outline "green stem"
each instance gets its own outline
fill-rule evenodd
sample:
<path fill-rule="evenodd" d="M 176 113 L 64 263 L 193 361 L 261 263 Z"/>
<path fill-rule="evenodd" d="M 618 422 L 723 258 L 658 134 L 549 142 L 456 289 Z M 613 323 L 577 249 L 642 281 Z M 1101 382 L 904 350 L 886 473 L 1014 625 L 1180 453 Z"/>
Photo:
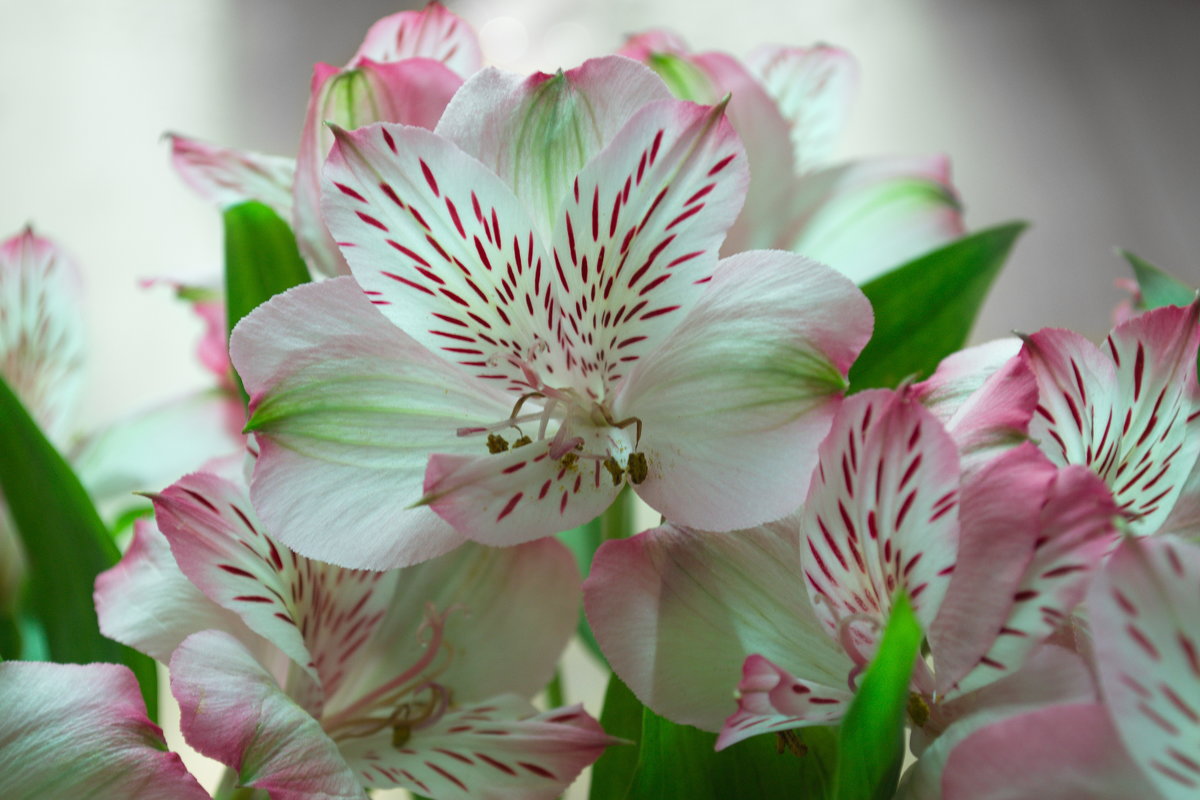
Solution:
<path fill-rule="evenodd" d="M 227 767 L 214 793 L 214 800 L 266 800 L 266 793 L 252 787 L 242 787 L 237 785 L 239 778 L 238 773 Z"/>
<path fill-rule="evenodd" d="M 558 708 L 566 704 L 564 683 L 561 669 L 556 669 L 554 674 L 550 681 L 547 685 L 545 690 L 546 694 L 546 704 L 548 709 Z"/>
<path fill-rule="evenodd" d="M 626 485 L 612 504 L 601 516 L 601 540 L 605 541 L 626 538 L 635 533 L 634 524 L 636 494 Z"/>

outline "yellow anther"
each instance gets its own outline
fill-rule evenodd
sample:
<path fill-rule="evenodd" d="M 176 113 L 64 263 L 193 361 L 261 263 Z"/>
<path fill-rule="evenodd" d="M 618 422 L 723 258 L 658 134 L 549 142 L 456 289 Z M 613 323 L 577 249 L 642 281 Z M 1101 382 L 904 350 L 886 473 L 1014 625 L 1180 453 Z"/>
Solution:
<path fill-rule="evenodd" d="M 523 435 L 512 443 L 511 447 L 515 449 L 532 443 L 532 439 L 528 435 Z"/>
<path fill-rule="evenodd" d="M 916 692 L 911 692 L 907 706 L 908 715 L 916 727 L 923 727 L 928 722 L 930 715 L 930 709 L 923 696 Z"/>
<path fill-rule="evenodd" d="M 612 477 L 614 486 L 620 486 L 624 472 L 624 470 L 613 457 L 610 456 L 603 461 L 603 465 L 608 471 Z"/>
<path fill-rule="evenodd" d="M 573 451 L 570 451 L 563 456 L 560 460 L 561 466 L 566 469 L 571 469 L 577 464 L 579 457 L 577 453 Z"/>
<path fill-rule="evenodd" d="M 490 454 L 495 454 L 500 453 L 509 449 L 508 442 L 501 436 L 497 434 L 489 434 L 487 440 L 487 446 Z"/>
<path fill-rule="evenodd" d="M 797 757 L 802 757 L 806 755 L 808 748 L 803 742 L 796 730 L 788 730 L 776 733 L 777 738 L 776 747 L 777 754 L 783 754 L 785 750 L 790 752 Z"/>
<path fill-rule="evenodd" d="M 391 741 L 394 748 L 399 749 L 405 746 L 411 737 L 411 727 L 401 724 L 397 724 L 392 726 L 392 737 Z"/>
<path fill-rule="evenodd" d="M 648 477 L 648 466 L 645 454 L 638 452 L 634 452 L 629 455 L 627 461 L 626 466 L 631 482 L 636 485 L 641 483 Z"/>

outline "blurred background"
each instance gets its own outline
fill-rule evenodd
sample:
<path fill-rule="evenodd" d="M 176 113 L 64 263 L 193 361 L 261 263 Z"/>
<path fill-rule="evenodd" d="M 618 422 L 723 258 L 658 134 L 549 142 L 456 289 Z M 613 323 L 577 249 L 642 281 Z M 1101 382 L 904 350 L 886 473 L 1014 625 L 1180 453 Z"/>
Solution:
<path fill-rule="evenodd" d="M 971 230 L 1015 219 L 1031 220 L 977 325 L 975 341 L 1051 325 L 1074 328 L 1095 339 L 1108 332 L 1112 307 L 1123 295 L 1112 284 L 1129 273 L 1113 246 L 1134 251 L 1194 284 L 1200 283 L 1200 95 L 1200 3 L 1193 0 L 742 0 L 726 4 L 676 0 L 448 0 L 480 32 L 489 63 L 515 70 L 552 70 L 616 48 L 629 33 L 662 26 L 682 34 L 695 50 L 721 50 L 742 56 L 759 43 L 830 43 L 850 49 L 861 64 L 861 88 L 839 156 L 948 153 Z M 176 131 L 216 143 L 284 155 L 296 152 L 314 62 L 346 63 L 372 21 L 407 6 L 392 1 L 266 0 L 40 0 L 36 3 L 0 0 L 0 109 L 5 147 L 0 148 L 0 237 L 14 234 L 29 221 L 73 252 L 85 272 L 91 361 L 80 423 L 85 430 L 210 382 L 191 354 L 201 326 L 166 288 L 140 289 L 140 279 L 164 276 L 214 282 L 220 274 L 222 245 L 218 213 L 188 191 L 170 170 L 163 132 Z"/>

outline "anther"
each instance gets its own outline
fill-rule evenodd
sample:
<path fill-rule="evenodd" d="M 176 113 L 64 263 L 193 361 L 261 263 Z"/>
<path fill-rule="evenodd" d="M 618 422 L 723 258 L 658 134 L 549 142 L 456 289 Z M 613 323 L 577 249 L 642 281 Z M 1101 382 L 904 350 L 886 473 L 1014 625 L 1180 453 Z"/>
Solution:
<path fill-rule="evenodd" d="M 908 715 L 916 727 L 923 727 L 928 722 L 930 715 L 930 709 L 924 698 L 918 692 L 911 692 L 909 698 L 907 706 Z"/>
<path fill-rule="evenodd" d="M 532 439 L 528 435 L 523 435 L 512 443 L 511 447 L 515 449 L 532 443 Z"/>
<path fill-rule="evenodd" d="M 489 434 L 487 440 L 487 446 L 490 454 L 495 454 L 500 453 L 509 449 L 508 442 L 501 436 L 497 434 Z"/>
<path fill-rule="evenodd" d="M 563 455 L 560 461 L 561 466 L 566 469 L 570 469 L 576 465 L 579 459 L 578 453 L 570 451 Z"/>
<path fill-rule="evenodd" d="M 624 470 L 611 455 L 603 461 L 603 465 L 608 471 L 612 477 L 614 486 L 620 486 L 624 472 Z"/>
<path fill-rule="evenodd" d="M 808 751 L 807 747 L 803 742 L 796 730 L 786 730 L 777 733 L 776 750 L 777 754 L 783 754 L 785 750 L 790 752 L 797 757 L 802 757 L 806 755 Z"/>
<path fill-rule="evenodd" d="M 628 456 L 626 467 L 631 482 L 635 485 L 642 483 L 648 477 L 648 466 L 645 454 L 640 452 L 633 452 Z"/>

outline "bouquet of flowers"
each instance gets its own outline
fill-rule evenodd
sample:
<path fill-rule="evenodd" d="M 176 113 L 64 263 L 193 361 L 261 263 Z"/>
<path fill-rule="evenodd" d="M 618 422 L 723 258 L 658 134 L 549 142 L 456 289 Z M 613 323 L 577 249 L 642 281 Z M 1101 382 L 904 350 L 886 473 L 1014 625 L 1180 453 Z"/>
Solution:
<path fill-rule="evenodd" d="M 833 47 L 764 47 L 747 60 L 693 51 L 667 31 L 632 36 L 621 50 L 550 74 L 520 75 L 485 66 L 471 25 L 437 4 L 379 20 L 346 66 L 317 65 L 295 160 L 171 137 L 177 173 L 223 214 L 226 259 L 221 287 L 175 286 L 208 324 L 199 355 L 214 377 L 210 389 L 75 442 L 66 436 L 82 353 L 76 265 L 55 243 L 27 229 L 0 247 L 0 798 L 364 798 L 399 788 L 423 798 L 831 798 L 1193 798 L 1200 795 L 1200 394 L 1200 304 L 1192 288 L 1134 255 L 1135 293 L 1103 344 L 1054 328 L 965 348 L 973 319 L 1023 225 L 966 233 L 944 158 L 894 158 L 828 163 L 856 77 L 852 57 Z M 159 688 L 179 703 L 183 739 L 226 771 L 203 789 L 155 725 Z M 608 681 L 602 704 L 584 707 L 561 654 L 573 636 Z"/>

